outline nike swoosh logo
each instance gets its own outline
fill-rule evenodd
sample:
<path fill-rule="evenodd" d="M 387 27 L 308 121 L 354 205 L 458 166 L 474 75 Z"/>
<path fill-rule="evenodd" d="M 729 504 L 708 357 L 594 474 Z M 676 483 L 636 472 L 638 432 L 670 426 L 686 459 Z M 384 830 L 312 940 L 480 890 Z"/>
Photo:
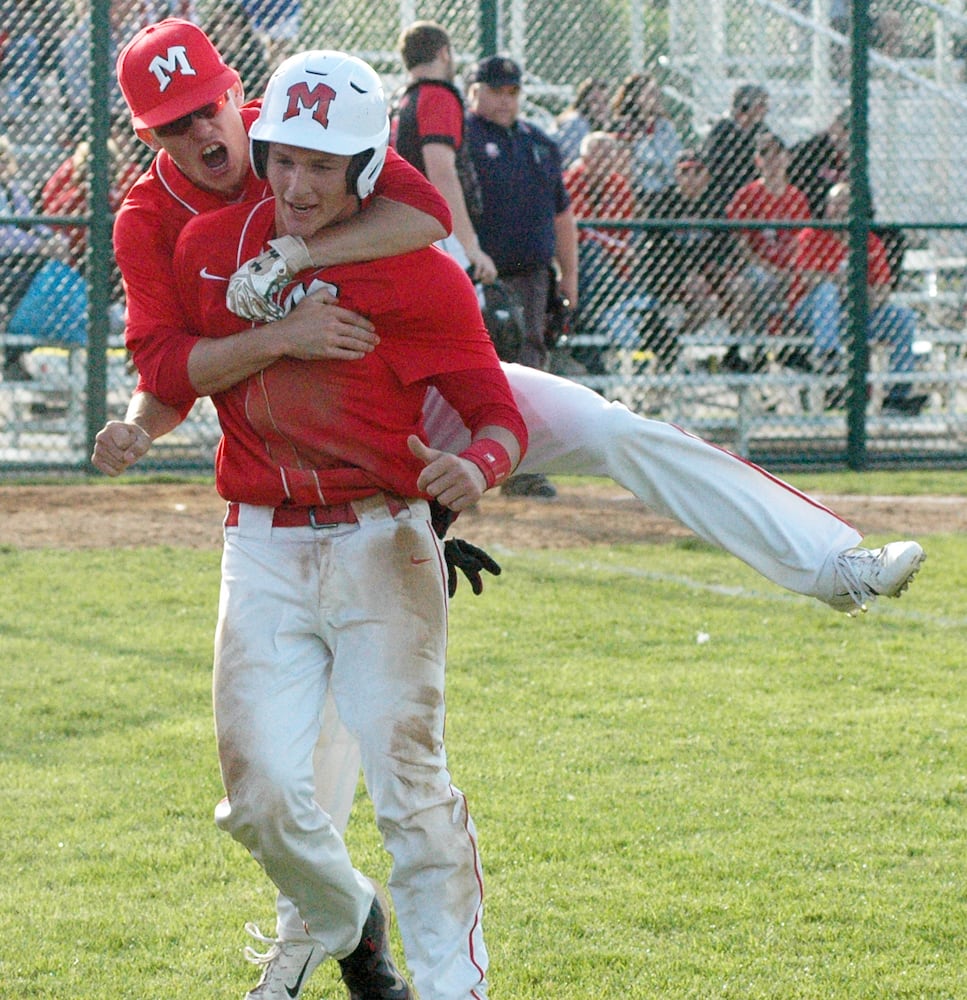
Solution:
<path fill-rule="evenodd" d="M 286 985 L 285 987 L 287 994 L 294 1000 L 298 997 L 305 974 L 314 952 L 314 948 L 309 954 L 303 967 L 293 987 Z"/>
<path fill-rule="evenodd" d="M 203 267 L 199 273 L 200 277 L 204 279 L 220 281 L 229 281 L 227 277 L 212 274 L 208 271 L 207 267 Z"/>
<path fill-rule="evenodd" d="M 418 565 L 426 563 L 432 561 L 432 557 L 420 559 L 411 556 L 410 561 L 412 565 Z"/>

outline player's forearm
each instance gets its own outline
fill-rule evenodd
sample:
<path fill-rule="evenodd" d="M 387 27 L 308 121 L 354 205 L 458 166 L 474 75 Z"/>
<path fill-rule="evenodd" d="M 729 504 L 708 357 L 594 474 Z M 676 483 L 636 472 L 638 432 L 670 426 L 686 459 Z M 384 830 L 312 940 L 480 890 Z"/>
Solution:
<path fill-rule="evenodd" d="M 577 231 L 573 213 L 569 209 L 555 217 L 555 255 L 560 268 L 562 289 L 573 305 L 577 303 L 578 272 Z"/>
<path fill-rule="evenodd" d="M 328 227 L 305 241 L 315 266 L 320 266 L 378 259 L 420 249 L 446 237 L 447 232 L 436 218 L 412 206 L 383 197 L 376 197 L 364 210 L 350 219 Z"/>
<path fill-rule="evenodd" d="M 451 163 L 449 170 L 437 167 L 428 157 L 428 177 L 445 199 L 451 211 L 453 233 L 468 254 L 473 253 L 479 246 L 478 238 L 468 214 L 462 187 L 454 167 Z"/>
<path fill-rule="evenodd" d="M 183 418 L 178 410 L 164 403 L 152 394 L 139 390 L 132 396 L 126 411 L 125 422 L 138 425 L 153 441 L 171 431 L 180 424 Z"/>
<path fill-rule="evenodd" d="M 199 338 L 188 357 L 188 377 L 198 397 L 208 396 L 225 390 L 276 361 L 286 353 L 285 329 L 291 318 L 287 318 L 223 338 Z"/>

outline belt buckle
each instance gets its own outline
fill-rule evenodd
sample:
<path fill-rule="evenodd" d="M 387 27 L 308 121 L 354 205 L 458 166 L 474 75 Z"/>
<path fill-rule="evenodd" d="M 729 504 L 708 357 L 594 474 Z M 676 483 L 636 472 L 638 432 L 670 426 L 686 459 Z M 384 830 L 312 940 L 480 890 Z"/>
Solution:
<path fill-rule="evenodd" d="M 311 505 L 308 509 L 309 522 L 311 527 L 315 530 L 320 530 L 329 528 L 338 527 L 340 522 L 316 522 L 316 507 Z"/>

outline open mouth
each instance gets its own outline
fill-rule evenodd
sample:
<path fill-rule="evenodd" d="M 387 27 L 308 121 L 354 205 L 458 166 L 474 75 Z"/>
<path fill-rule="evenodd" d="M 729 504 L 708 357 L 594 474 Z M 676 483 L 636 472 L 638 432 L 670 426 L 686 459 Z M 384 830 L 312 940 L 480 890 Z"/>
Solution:
<path fill-rule="evenodd" d="M 222 143 L 213 143 L 203 149 L 201 155 L 205 164 L 209 169 L 216 170 L 225 166 L 228 161 L 228 150 Z"/>

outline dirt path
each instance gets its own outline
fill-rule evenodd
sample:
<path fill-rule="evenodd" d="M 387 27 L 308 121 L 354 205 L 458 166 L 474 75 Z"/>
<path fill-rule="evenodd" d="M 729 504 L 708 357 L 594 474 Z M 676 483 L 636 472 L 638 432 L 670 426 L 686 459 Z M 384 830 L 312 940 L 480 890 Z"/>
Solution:
<path fill-rule="evenodd" d="M 210 484 L 144 484 L 120 486 L 100 484 L 75 486 L 0 486 L 0 544 L 17 548 L 87 548 L 159 545 L 218 548 L 224 505 Z M 453 532 L 483 546 L 498 543 L 508 549 L 548 548 L 662 541 L 691 534 L 678 523 L 655 515 L 635 498 L 609 482 L 560 487 L 557 501 L 506 499 L 497 494 L 486 496 L 475 511 L 462 515 Z M 886 497 L 824 496 L 817 497 L 864 532 L 909 537 L 935 532 L 967 530 L 967 497 Z"/>

